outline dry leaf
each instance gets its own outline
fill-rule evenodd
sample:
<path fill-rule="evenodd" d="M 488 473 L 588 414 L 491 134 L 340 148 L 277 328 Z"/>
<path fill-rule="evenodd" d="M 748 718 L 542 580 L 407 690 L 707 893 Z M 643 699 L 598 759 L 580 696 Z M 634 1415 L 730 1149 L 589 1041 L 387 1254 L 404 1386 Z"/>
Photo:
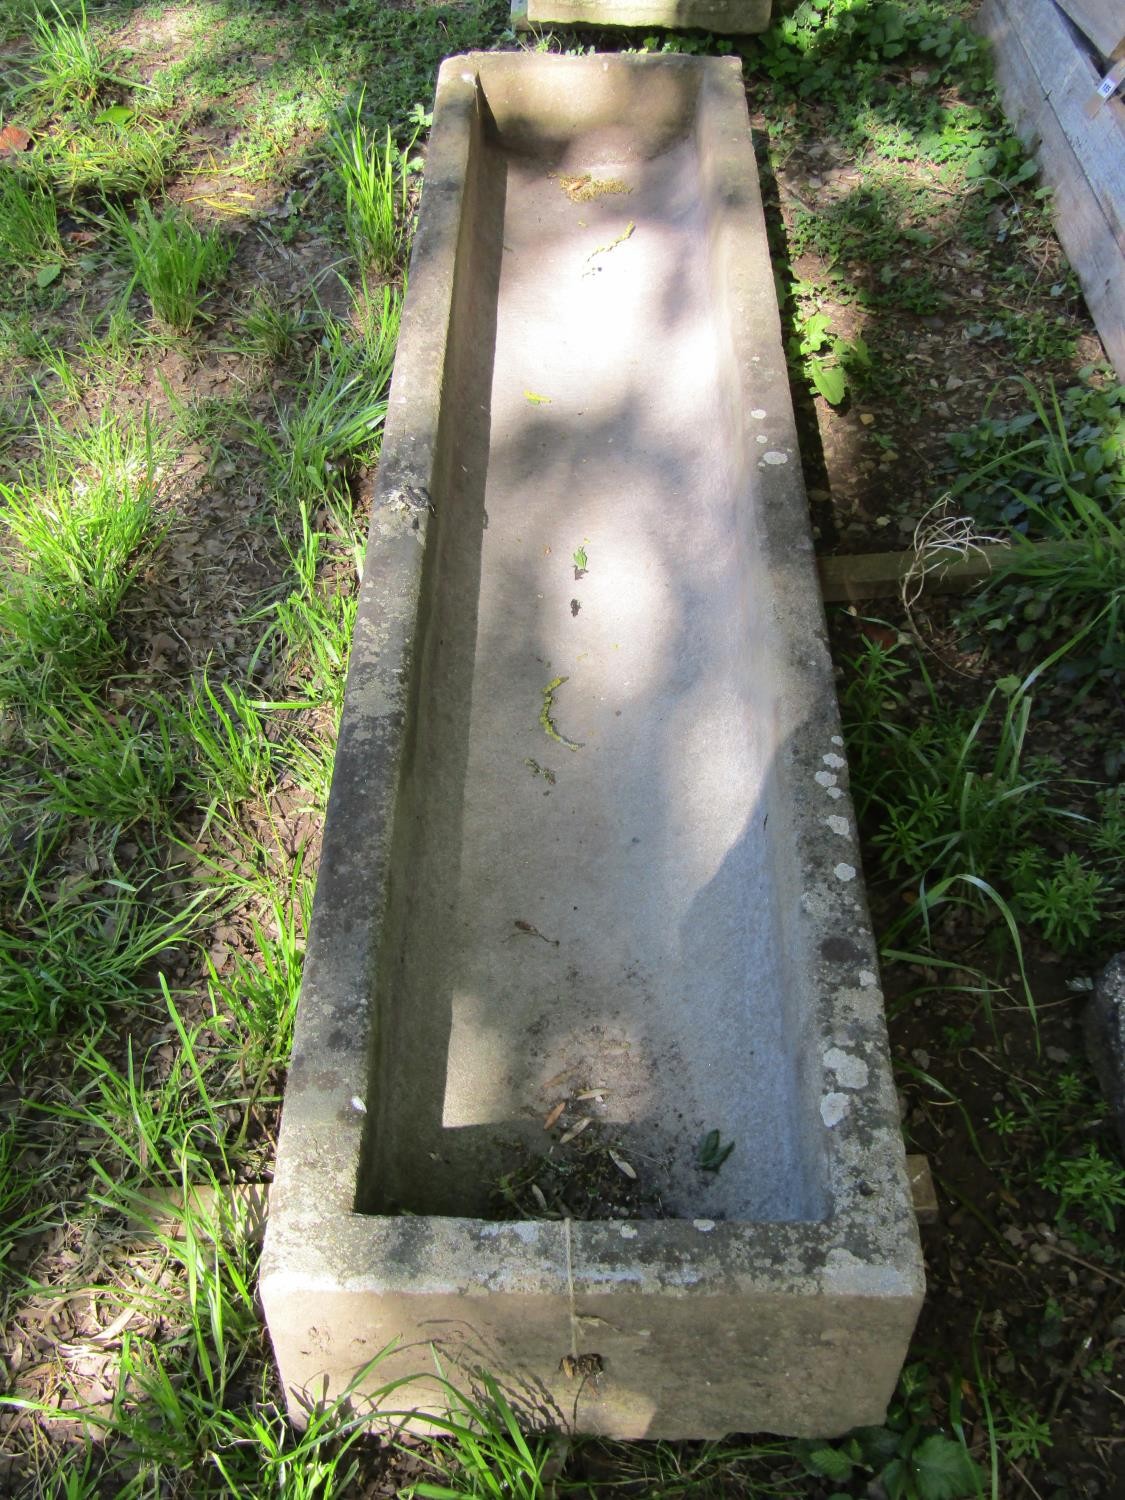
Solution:
<path fill-rule="evenodd" d="M 631 1164 L 626 1161 L 610 1148 L 607 1153 L 616 1167 L 629 1179 L 636 1180 L 637 1174 Z"/>
<path fill-rule="evenodd" d="M 551 1110 L 543 1122 L 543 1128 L 548 1131 L 557 1123 L 565 1108 L 566 1100 L 561 1100 Z"/>
<path fill-rule="evenodd" d="M 591 1116 L 586 1116 L 581 1119 L 569 1130 L 562 1135 L 559 1140 L 559 1145 L 565 1145 L 573 1140 L 593 1122 Z"/>
<path fill-rule="evenodd" d="M 21 152 L 26 150 L 31 144 L 31 136 L 29 132 L 16 125 L 7 125 L 0 129 L 0 151 Z"/>
<path fill-rule="evenodd" d="M 607 1086 L 596 1086 L 592 1088 L 578 1093 L 574 1096 L 578 1101 L 594 1099 L 601 1101 L 608 1091 Z"/>
<path fill-rule="evenodd" d="M 531 1192 L 540 1210 L 545 1212 L 547 1209 L 547 1202 L 544 1194 L 537 1184 L 531 1183 Z"/>

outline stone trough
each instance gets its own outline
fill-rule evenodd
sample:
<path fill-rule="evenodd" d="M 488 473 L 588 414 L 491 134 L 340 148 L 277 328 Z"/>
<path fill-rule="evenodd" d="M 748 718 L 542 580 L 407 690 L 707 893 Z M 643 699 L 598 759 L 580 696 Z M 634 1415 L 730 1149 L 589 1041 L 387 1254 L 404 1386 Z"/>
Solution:
<path fill-rule="evenodd" d="M 484 54 L 453 58 L 442 69 L 380 471 L 273 1188 L 260 1287 L 291 1408 L 342 1388 L 387 1343 L 401 1343 L 359 1386 L 433 1366 L 431 1342 L 454 1381 L 483 1366 L 558 1426 L 625 1437 L 698 1437 L 758 1429 L 822 1437 L 883 1418 L 924 1291 L 812 548 L 751 138 L 737 61 L 675 57 Z M 591 1217 L 559 1217 L 553 1187 L 602 1164 L 605 1208 Z"/>

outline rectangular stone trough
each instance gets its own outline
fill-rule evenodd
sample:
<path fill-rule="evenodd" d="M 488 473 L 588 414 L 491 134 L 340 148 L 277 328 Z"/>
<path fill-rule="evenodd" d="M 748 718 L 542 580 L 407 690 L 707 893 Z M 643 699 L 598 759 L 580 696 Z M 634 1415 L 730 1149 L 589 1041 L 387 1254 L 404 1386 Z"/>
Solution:
<path fill-rule="evenodd" d="M 909 1193 L 749 125 L 737 61 L 677 57 L 477 54 L 443 65 L 379 477 L 271 1201 L 260 1287 L 291 1408 L 342 1389 L 384 1345 L 401 1344 L 359 1387 L 432 1366 L 432 1343 L 453 1380 L 483 1366 L 558 1427 L 630 1437 L 698 1437 L 758 1429 L 821 1437 L 882 1419 L 913 1329 L 924 1285 Z M 423 1383 L 402 1394 L 413 1405 L 437 1399 Z"/>

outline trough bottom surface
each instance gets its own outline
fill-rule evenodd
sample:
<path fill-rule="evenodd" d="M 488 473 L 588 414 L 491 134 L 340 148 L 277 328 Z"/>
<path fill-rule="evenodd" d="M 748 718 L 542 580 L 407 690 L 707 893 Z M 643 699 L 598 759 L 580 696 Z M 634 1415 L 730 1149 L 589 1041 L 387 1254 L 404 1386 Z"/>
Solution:
<path fill-rule="evenodd" d="M 590 1114 L 611 1129 L 619 1148 L 641 1151 L 665 1213 L 775 1220 L 818 1216 L 821 1205 L 802 1152 L 778 929 L 764 784 L 774 746 L 739 537 L 741 492 L 724 419 L 722 341 L 710 282 L 697 146 L 689 138 L 652 159 L 548 161 L 495 151 L 488 168 L 506 187 L 482 511 L 463 530 L 480 542 L 451 557 L 442 585 L 440 632 L 463 643 L 441 659 L 414 859 L 407 876 L 420 920 L 406 932 L 394 1003 L 410 1020 L 381 1066 L 377 1210 L 448 1213 L 486 1211 L 508 1140 L 543 1149 L 542 1120 L 559 1097 L 598 1089 Z M 719 1175 L 698 1171 L 698 1141 L 712 1128 L 737 1147 Z M 461 482 L 474 494 L 481 481 L 463 465 Z"/>

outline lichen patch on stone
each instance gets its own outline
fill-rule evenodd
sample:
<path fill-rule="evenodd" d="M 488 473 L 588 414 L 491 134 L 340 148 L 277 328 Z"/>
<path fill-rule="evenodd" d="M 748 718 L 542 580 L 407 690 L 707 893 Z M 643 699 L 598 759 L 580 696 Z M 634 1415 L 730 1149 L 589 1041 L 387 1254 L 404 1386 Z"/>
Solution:
<path fill-rule="evenodd" d="M 835 1092 L 826 1093 L 822 1098 L 820 1105 L 820 1111 L 823 1122 L 829 1129 L 835 1126 L 847 1115 L 850 1105 L 848 1096 L 840 1092 Z"/>
<path fill-rule="evenodd" d="M 850 830 L 850 826 L 847 819 L 837 815 L 833 815 L 826 819 L 827 826 L 836 834 L 842 836 L 846 836 Z"/>
<path fill-rule="evenodd" d="M 834 873 L 837 879 L 846 882 L 853 880 L 856 876 L 857 872 L 855 868 L 849 864 L 841 862 L 834 867 Z"/>
<path fill-rule="evenodd" d="M 869 1078 L 869 1070 L 865 1061 L 854 1054 L 846 1052 L 839 1048 L 832 1048 L 824 1055 L 824 1064 L 827 1069 L 834 1073 L 841 1086 L 845 1088 L 858 1089 L 867 1085 Z"/>

